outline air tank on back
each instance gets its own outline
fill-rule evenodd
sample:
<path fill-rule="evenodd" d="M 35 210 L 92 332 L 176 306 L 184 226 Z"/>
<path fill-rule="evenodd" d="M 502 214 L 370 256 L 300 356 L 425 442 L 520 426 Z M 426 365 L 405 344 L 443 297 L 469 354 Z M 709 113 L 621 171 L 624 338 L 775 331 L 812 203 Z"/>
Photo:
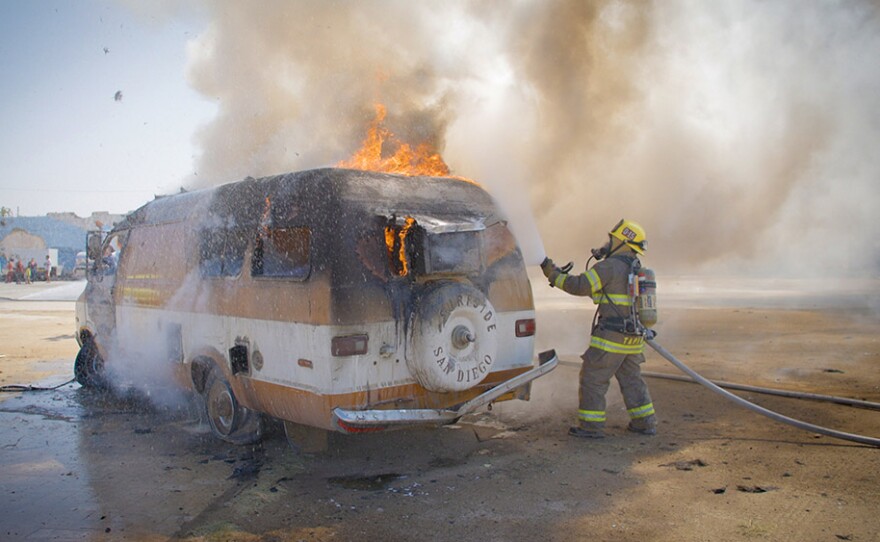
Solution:
<path fill-rule="evenodd" d="M 638 273 L 638 290 L 639 294 L 636 298 L 636 308 L 638 315 L 640 321 L 644 327 L 649 328 L 653 327 L 658 321 L 658 317 L 656 301 L 656 278 L 653 270 L 646 268 L 641 268 Z"/>

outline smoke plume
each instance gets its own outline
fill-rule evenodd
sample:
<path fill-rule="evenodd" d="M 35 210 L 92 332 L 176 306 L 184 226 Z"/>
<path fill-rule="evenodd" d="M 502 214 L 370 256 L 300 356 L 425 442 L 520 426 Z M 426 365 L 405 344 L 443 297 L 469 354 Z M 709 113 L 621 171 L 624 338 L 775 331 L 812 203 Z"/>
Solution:
<path fill-rule="evenodd" d="M 191 84 L 219 106 L 217 117 L 199 133 L 198 185 L 335 164 L 357 150 L 379 101 L 388 108 L 387 126 L 404 140 L 433 142 L 456 174 L 482 181 L 503 206 L 527 255 L 534 261 L 545 251 L 557 260 L 583 260 L 622 216 L 640 222 L 649 233 L 648 265 L 670 273 L 727 269 L 730 274 L 878 275 L 880 254 L 875 217 L 880 211 L 880 91 L 880 65 L 873 56 L 880 48 L 880 10 L 875 2 L 820 3 L 744 0 L 725 2 L 559 1 L 472 2 L 410 1 L 359 2 L 338 0 L 317 2 L 210 2 L 204 6 L 210 25 L 189 47 Z"/>

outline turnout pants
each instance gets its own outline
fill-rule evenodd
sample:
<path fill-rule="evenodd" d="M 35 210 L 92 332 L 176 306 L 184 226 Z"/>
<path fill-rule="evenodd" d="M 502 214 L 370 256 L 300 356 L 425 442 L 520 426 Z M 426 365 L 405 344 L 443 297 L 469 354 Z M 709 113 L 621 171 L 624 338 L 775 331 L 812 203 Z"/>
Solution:
<path fill-rule="evenodd" d="M 633 354 L 614 353 L 592 346 L 581 356 L 583 362 L 580 373 L 579 404 L 579 424 L 583 429 L 591 431 L 600 431 L 604 428 L 606 420 L 606 402 L 605 395 L 609 387 L 612 376 L 616 377 L 630 418 L 630 424 L 635 429 L 645 429 L 657 426 L 655 412 L 647 386 L 641 374 L 640 364 L 645 361 L 643 353 Z"/>

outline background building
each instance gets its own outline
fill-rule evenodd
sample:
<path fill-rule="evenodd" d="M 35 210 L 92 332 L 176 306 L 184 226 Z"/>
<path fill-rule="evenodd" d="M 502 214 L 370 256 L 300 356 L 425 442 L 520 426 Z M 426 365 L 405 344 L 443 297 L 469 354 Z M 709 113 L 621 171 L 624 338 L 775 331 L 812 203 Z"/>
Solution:
<path fill-rule="evenodd" d="M 72 213 L 52 213 L 43 217 L 13 217 L 7 216 L 0 218 L 0 265 L 5 266 L 9 258 L 22 258 L 26 261 L 35 256 L 38 264 L 42 265 L 46 254 L 55 255 L 50 249 L 57 249 L 57 261 L 52 261 L 57 268 L 56 275 L 66 275 L 71 274 L 75 266 L 77 252 L 84 251 L 86 232 L 97 228 L 96 221 L 103 223 L 105 229 L 109 230 L 117 222 L 122 219 L 123 215 L 115 215 L 104 212 L 97 212 L 88 217 L 82 218 Z"/>

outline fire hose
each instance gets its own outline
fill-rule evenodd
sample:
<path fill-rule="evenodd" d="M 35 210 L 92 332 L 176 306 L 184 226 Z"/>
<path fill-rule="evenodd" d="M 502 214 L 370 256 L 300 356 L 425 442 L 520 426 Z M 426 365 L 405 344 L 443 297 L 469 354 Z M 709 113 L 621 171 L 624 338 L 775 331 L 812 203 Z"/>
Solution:
<path fill-rule="evenodd" d="M 880 411 L 880 403 L 844 397 L 795 391 L 742 384 L 716 380 L 709 381 L 722 388 L 792 398 L 834 403 L 841 405 Z M 661 372 L 641 371 L 642 376 L 646 377 L 663 379 L 681 382 L 698 383 L 688 376 L 671 374 Z"/>
<path fill-rule="evenodd" d="M 72 379 L 52 387 L 41 387 L 29 385 L 19 385 L 15 384 L 0 386 L 0 392 L 30 392 L 49 391 L 53 391 L 76 381 Z"/>
<path fill-rule="evenodd" d="M 823 427 L 785 416 L 750 402 L 723 389 L 714 383 L 695 372 L 652 339 L 648 339 L 647 343 L 664 358 L 690 377 L 695 381 L 714 392 L 750 410 L 779 422 L 787 424 L 803 430 L 828 436 L 833 438 L 855 442 L 880 448 L 880 439 L 866 436 L 843 432 Z"/>

